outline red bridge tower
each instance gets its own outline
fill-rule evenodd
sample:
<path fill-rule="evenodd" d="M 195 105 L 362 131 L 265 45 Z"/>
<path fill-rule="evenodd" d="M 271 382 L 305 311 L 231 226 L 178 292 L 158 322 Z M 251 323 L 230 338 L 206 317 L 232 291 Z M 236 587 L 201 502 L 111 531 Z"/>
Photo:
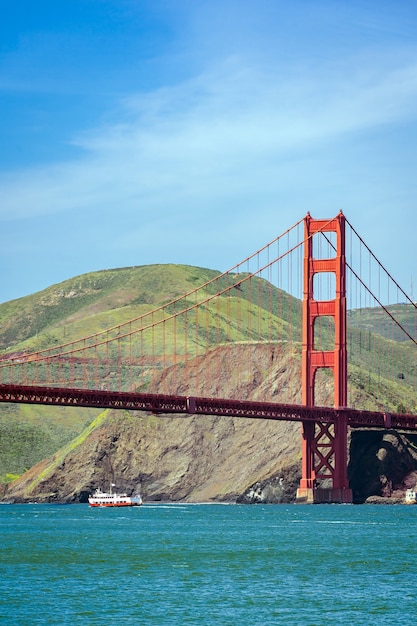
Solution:
<path fill-rule="evenodd" d="M 305 217 L 304 258 L 303 336 L 302 369 L 302 402 L 307 406 L 315 406 L 315 381 L 317 372 L 321 367 L 332 370 L 334 383 L 334 405 L 335 409 L 347 406 L 347 352 L 346 329 L 346 294 L 345 217 L 341 211 L 338 216 L 330 220 L 314 220 L 309 214 Z M 347 477 L 347 424 L 346 417 L 343 413 L 338 415 L 335 422 L 303 422 L 302 459 L 302 475 L 297 494 L 297 502 L 316 503 L 323 502 L 352 503 L 352 494 Z M 332 317 L 334 324 L 334 348 L 330 350 L 319 349 L 315 343 L 315 323 L 320 316 Z M 313 238 L 316 233 L 336 233 L 335 254 L 332 258 L 313 258 Z M 320 273 L 334 274 L 335 282 L 335 297 L 330 300 L 315 300 L 314 285 L 314 276 Z"/>

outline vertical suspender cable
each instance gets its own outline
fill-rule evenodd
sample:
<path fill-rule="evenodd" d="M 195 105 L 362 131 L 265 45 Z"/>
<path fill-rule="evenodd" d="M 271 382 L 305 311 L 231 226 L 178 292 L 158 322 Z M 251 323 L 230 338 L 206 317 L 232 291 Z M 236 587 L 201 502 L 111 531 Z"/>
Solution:
<path fill-rule="evenodd" d="M 200 305 L 199 302 L 198 293 L 196 290 L 194 298 L 195 308 L 194 312 L 195 318 L 195 348 L 193 352 L 193 357 L 195 377 L 195 386 L 193 391 L 194 395 L 199 395 L 199 309 Z"/>
<path fill-rule="evenodd" d="M 206 339 L 206 347 L 205 354 L 206 352 L 205 365 L 205 379 L 203 383 L 205 385 L 201 391 L 201 395 L 205 395 L 208 391 L 205 391 L 210 380 L 211 365 L 210 326 L 211 319 L 210 314 L 210 304 L 207 300 L 208 296 L 208 287 L 206 284 L 205 291 L 205 303 L 204 303 L 206 315 L 205 316 L 206 321 L 205 325 Z"/>
<path fill-rule="evenodd" d="M 185 296 L 183 306 L 185 311 L 183 315 L 184 341 L 184 356 L 185 360 L 184 365 L 184 379 L 182 382 L 183 388 L 187 390 L 188 395 L 189 375 L 188 350 L 188 316 L 186 298 Z"/>
<path fill-rule="evenodd" d="M 221 334 L 221 328 L 220 326 L 221 322 L 220 299 L 219 293 L 221 290 L 219 283 L 219 278 L 216 281 L 216 336 L 217 334 L 216 341 L 217 370 L 216 381 L 216 395 L 220 393 L 222 380 L 222 376 L 221 375 L 222 371 L 221 362 L 222 356 L 220 344 Z"/>
<path fill-rule="evenodd" d="M 132 322 L 130 322 L 129 327 L 129 366 L 128 364 L 129 370 L 129 380 L 128 387 L 129 391 L 133 391 L 133 360 L 132 339 Z"/>
<path fill-rule="evenodd" d="M 155 351 L 155 334 L 154 317 L 154 313 L 152 310 L 151 317 L 151 382 L 152 380 L 151 387 L 152 393 L 155 393 L 156 374 Z"/>
<path fill-rule="evenodd" d="M 173 322 L 173 370 L 174 372 L 172 393 L 177 394 L 177 366 L 178 368 L 177 359 L 177 318 L 174 313 Z"/>
<path fill-rule="evenodd" d="M 241 383 L 242 385 L 241 368 L 241 364 L 243 360 L 243 354 L 244 346 L 243 342 L 242 319 L 242 285 L 239 281 L 237 284 L 237 323 L 238 327 L 237 332 L 237 342 L 238 342 L 236 355 L 237 363 L 237 389 L 240 394 Z M 240 268 L 241 267 L 237 266 L 236 271 L 237 280 L 239 280 Z"/>

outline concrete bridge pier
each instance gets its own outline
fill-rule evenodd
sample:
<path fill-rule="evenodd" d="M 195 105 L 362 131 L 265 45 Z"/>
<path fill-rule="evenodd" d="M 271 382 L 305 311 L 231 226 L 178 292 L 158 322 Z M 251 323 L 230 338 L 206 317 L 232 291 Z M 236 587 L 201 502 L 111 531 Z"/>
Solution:
<path fill-rule="evenodd" d="M 327 503 L 350 504 L 352 503 L 352 490 L 349 488 L 304 488 L 299 487 L 297 490 L 296 499 L 296 504 L 323 504 Z"/>

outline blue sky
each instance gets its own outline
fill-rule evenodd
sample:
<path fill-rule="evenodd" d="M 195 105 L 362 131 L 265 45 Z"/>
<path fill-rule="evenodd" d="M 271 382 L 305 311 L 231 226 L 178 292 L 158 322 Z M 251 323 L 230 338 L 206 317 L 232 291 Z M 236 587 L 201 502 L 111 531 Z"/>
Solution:
<path fill-rule="evenodd" d="M 95 270 L 158 263 L 180 263 L 225 270 L 281 233 L 310 211 L 313 217 L 333 217 L 341 208 L 361 237 L 409 295 L 417 294 L 417 5 L 416 1 L 199 0 L 16 0 L 2 3 L 0 25 L 0 136 L 1 302 L 27 295 L 76 275 Z"/>

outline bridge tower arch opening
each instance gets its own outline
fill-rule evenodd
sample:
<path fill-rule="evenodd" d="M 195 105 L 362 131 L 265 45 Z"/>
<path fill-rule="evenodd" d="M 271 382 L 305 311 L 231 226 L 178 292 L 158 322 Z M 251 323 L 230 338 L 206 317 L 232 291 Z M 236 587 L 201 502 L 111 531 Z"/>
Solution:
<path fill-rule="evenodd" d="M 315 388 L 317 373 L 324 368 L 331 371 L 333 375 L 334 408 L 339 409 L 347 406 L 347 364 L 345 223 L 345 216 L 341 213 L 331 220 L 313 219 L 308 213 L 304 221 L 304 261 L 302 365 L 302 403 L 307 406 L 316 406 Z M 349 486 L 347 475 L 347 417 L 342 410 L 333 423 L 324 421 L 305 421 L 302 425 L 302 475 L 297 493 L 296 501 L 313 503 L 326 502 L 352 503 L 352 492 Z M 327 324 L 332 330 L 331 346 L 322 346 L 315 335 L 319 326 L 326 326 L 326 320 L 332 319 L 332 324 Z M 328 281 L 332 286 L 323 297 L 316 285 Z M 321 246 L 317 246 L 317 234 L 324 241 L 327 252 L 322 252 Z M 329 275 L 331 280 L 322 280 Z"/>

